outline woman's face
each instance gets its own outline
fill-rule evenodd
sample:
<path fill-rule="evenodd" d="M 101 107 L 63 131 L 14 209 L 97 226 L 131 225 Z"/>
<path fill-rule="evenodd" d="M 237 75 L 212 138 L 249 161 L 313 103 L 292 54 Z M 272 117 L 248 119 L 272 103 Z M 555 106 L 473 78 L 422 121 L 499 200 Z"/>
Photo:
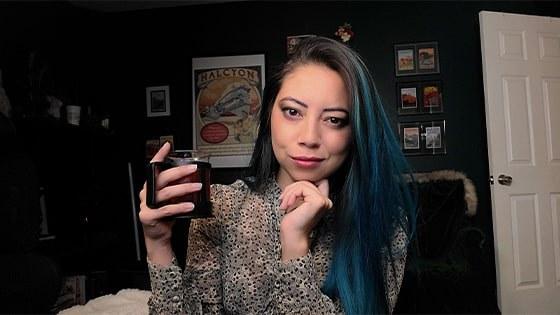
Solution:
<path fill-rule="evenodd" d="M 297 67 L 291 72 L 285 76 L 281 87 L 273 105 L 271 116 L 271 131 L 272 145 L 275 156 L 279 163 L 278 182 L 282 188 L 296 181 L 305 180 L 315 182 L 328 177 L 338 169 L 347 157 L 351 136 L 351 130 L 349 122 L 349 112 L 348 95 L 344 82 L 338 73 L 323 65 L 317 64 L 306 64 Z"/>

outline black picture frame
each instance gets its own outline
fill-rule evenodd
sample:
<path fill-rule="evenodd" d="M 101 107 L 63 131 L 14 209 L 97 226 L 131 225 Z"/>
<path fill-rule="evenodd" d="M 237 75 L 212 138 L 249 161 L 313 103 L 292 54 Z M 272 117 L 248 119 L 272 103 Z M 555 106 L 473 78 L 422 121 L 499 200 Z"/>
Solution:
<path fill-rule="evenodd" d="M 416 82 L 399 82 L 396 84 L 397 102 L 397 111 L 398 115 L 407 115 L 430 114 L 443 113 L 443 90 L 441 81 L 426 81 L 422 82 L 418 81 Z"/>
<path fill-rule="evenodd" d="M 420 85 L 416 82 L 410 82 L 408 83 L 397 83 L 397 111 L 399 115 L 403 115 L 416 114 L 420 112 L 421 108 L 421 94 Z"/>
<path fill-rule="evenodd" d="M 447 153 L 446 130 L 446 124 L 445 120 L 436 120 L 432 121 L 426 121 L 404 122 L 399 123 L 399 132 L 400 144 L 402 151 L 406 156 L 423 155 L 442 155 Z"/>
<path fill-rule="evenodd" d="M 423 153 L 429 155 L 446 154 L 446 120 L 440 120 L 436 121 L 423 122 L 421 125 L 423 144 Z"/>
<path fill-rule="evenodd" d="M 420 43 L 416 44 L 416 49 L 415 53 L 417 57 L 418 62 L 417 67 L 418 74 L 435 74 L 440 72 L 439 67 L 439 51 L 437 42 L 428 42 L 424 43 Z"/>
<path fill-rule="evenodd" d="M 414 44 L 398 44 L 394 46 L 395 66 L 395 70 L 396 76 L 413 75 L 417 73 L 417 69 L 416 50 Z"/>
<path fill-rule="evenodd" d="M 443 99 L 443 89 L 441 81 L 429 81 L 420 83 L 421 105 L 421 112 L 433 114 L 434 113 L 442 113 L 444 104 Z"/>
<path fill-rule="evenodd" d="M 411 43 L 401 44 L 395 44 L 394 47 L 395 69 L 395 74 L 397 77 L 402 76 L 432 74 L 440 73 L 439 50 L 438 43 L 434 41 L 430 42 Z"/>
<path fill-rule="evenodd" d="M 418 155 L 422 154 L 421 127 L 420 122 L 405 122 L 399 123 L 399 127 L 400 145 L 402 150 L 405 155 Z"/>

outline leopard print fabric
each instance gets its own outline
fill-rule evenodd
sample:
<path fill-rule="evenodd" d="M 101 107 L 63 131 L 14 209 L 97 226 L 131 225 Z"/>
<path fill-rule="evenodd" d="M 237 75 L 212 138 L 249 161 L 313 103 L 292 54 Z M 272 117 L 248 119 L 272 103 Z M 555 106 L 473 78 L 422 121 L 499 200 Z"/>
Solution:
<path fill-rule="evenodd" d="M 333 216 L 331 212 L 323 218 L 312 233 L 310 250 L 307 255 L 285 263 L 281 262 L 281 246 L 279 238 L 279 226 L 284 213 L 278 210 L 281 189 L 275 181 L 270 180 L 264 194 L 255 193 L 241 180 L 229 185 L 212 185 L 213 218 L 192 220 L 190 228 L 186 269 L 182 272 L 175 259 L 170 266 L 159 266 L 148 261 L 152 292 L 148 303 L 150 314 L 339 314 L 343 311 L 338 300 L 333 301 L 320 290 L 327 274 L 330 262 L 333 239 Z M 386 291 L 390 307 L 394 307 L 404 272 L 406 236 L 403 232 L 397 234 L 393 246 L 394 264 L 386 264 Z"/>

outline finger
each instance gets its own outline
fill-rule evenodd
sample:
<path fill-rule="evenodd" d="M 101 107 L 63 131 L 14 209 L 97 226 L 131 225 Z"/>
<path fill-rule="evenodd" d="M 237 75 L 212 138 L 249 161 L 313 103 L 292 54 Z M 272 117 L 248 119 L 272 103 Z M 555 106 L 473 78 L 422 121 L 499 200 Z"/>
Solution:
<path fill-rule="evenodd" d="M 296 198 L 293 203 L 288 204 L 286 207 L 285 212 L 288 213 L 300 207 L 305 201 L 301 198 Z"/>
<path fill-rule="evenodd" d="M 169 154 L 170 150 L 170 144 L 169 142 L 165 142 L 164 144 L 158 151 L 154 156 L 151 161 L 152 162 L 158 162 L 163 161 L 165 157 Z"/>
<path fill-rule="evenodd" d="M 143 187 L 139 193 L 139 199 L 142 204 L 143 200 L 144 202 L 146 198 L 146 191 L 147 185 L 145 181 Z"/>
<path fill-rule="evenodd" d="M 188 165 L 180 166 L 171 168 L 161 172 L 156 179 L 156 190 L 166 186 L 173 182 L 178 181 L 183 178 L 184 178 L 193 173 L 197 170 L 197 164 L 190 164 Z"/>
<path fill-rule="evenodd" d="M 318 189 L 321 193 L 324 196 L 328 198 L 329 196 L 329 184 L 328 179 L 324 179 L 317 182 L 316 181 L 316 185 Z"/>
<path fill-rule="evenodd" d="M 319 190 L 315 185 L 310 182 L 306 181 L 300 181 L 286 186 L 280 197 L 281 201 L 280 209 L 285 209 L 289 208 L 299 199 L 304 200 L 308 196 L 315 194 L 320 194 Z"/>
<path fill-rule="evenodd" d="M 173 204 L 167 205 L 157 209 L 151 209 L 146 206 L 142 210 L 139 215 L 140 221 L 144 224 L 148 225 L 152 225 L 161 219 L 182 214 L 190 212 L 194 210 L 195 206 L 192 202 L 185 202 L 183 203 Z"/>
<path fill-rule="evenodd" d="M 158 203 L 162 202 L 178 197 L 184 196 L 188 194 L 193 192 L 200 191 L 202 187 L 202 183 L 186 183 L 182 184 L 167 186 L 160 190 L 156 194 L 156 202 Z"/>

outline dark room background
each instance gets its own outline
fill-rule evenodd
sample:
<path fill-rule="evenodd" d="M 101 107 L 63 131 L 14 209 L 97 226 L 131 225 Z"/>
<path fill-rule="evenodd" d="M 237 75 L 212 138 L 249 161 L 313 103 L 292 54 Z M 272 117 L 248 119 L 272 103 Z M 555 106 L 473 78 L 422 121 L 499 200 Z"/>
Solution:
<path fill-rule="evenodd" d="M 98 253 L 96 260 L 102 266 L 111 262 L 98 256 L 115 255 L 125 261 L 135 261 L 128 175 L 127 162 L 132 166 L 135 198 L 144 180 L 143 170 L 146 140 L 172 134 L 177 148 L 190 148 L 192 144 L 191 58 L 196 57 L 265 54 L 267 77 L 286 57 L 286 36 L 312 34 L 333 38 L 338 26 L 348 21 L 356 35 L 348 43 L 363 56 L 371 68 L 386 109 L 397 133 L 397 96 L 393 46 L 400 43 L 438 41 L 440 57 L 440 74 L 400 78 L 399 81 L 441 80 L 443 88 L 444 113 L 429 116 L 399 117 L 401 121 L 446 119 L 447 155 L 408 157 L 417 173 L 445 169 L 461 171 L 474 182 L 479 200 L 478 211 L 472 222 L 483 231 L 492 247 L 492 226 L 478 12 L 484 10 L 560 17 L 560 6 L 556 1 L 463 2 L 256 2 L 219 3 L 109 12 L 65 2 L 12 3 L 0 1 L 0 66 L 6 91 L 10 99 L 21 145 L 33 158 L 38 167 L 40 184 L 45 188 L 47 205 L 55 233 L 70 235 L 67 242 L 75 244 L 78 234 L 85 245 L 80 250 Z M 58 97 L 66 104 L 82 106 L 82 126 L 78 128 L 51 121 L 44 116 L 45 104 L 35 99 L 42 93 Z M 171 117 L 146 118 L 145 87 L 169 84 L 170 91 Z M 215 176 L 217 182 L 230 182 L 242 174 L 243 169 L 218 169 Z M 109 130 L 98 127 L 101 118 L 110 118 Z M 72 230 L 64 225 L 74 222 Z"/>

